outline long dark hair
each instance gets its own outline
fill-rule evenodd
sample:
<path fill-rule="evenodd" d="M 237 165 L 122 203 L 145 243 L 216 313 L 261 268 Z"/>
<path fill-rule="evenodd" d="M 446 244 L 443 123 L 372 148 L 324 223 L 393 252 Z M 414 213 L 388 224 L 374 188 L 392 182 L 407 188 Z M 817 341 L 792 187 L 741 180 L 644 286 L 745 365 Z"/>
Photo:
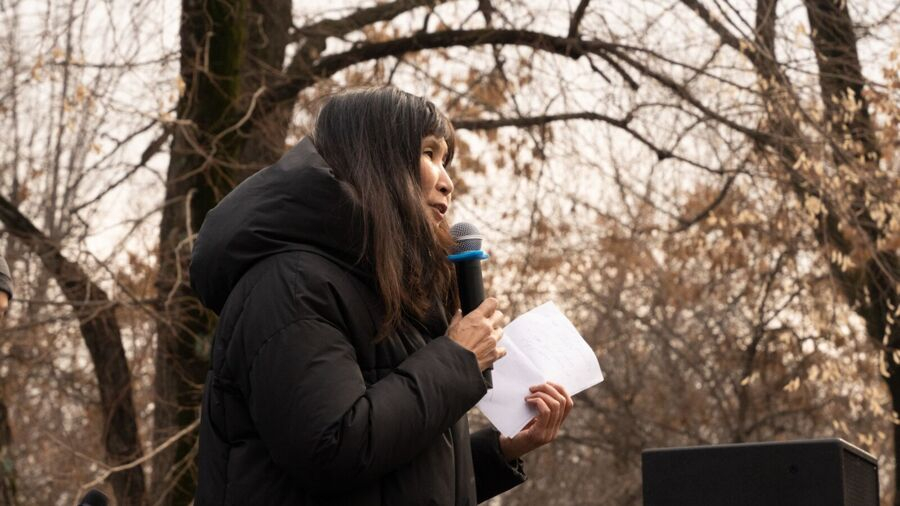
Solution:
<path fill-rule="evenodd" d="M 432 102 L 389 86 L 375 88 L 356 88 L 327 97 L 318 112 L 310 136 L 320 155 L 330 166 L 338 179 L 350 185 L 363 212 L 365 236 L 363 254 L 373 266 L 378 290 L 384 305 L 384 318 L 375 341 L 381 340 L 400 325 L 405 314 L 424 322 L 438 302 L 449 317 L 458 307 L 452 268 L 446 257 L 452 242 L 447 224 L 443 222 L 435 229 L 423 204 L 420 169 L 422 139 L 430 134 L 446 140 L 448 148 L 446 167 L 452 162 L 455 150 L 455 132 L 450 121 Z"/>

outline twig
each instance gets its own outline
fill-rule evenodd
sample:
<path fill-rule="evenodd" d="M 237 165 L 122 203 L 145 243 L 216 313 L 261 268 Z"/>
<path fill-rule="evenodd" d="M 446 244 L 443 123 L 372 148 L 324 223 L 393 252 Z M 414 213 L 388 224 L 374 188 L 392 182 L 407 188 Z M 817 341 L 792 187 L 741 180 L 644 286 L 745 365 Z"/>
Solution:
<path fill-rule="evenodd" d="M 105 469 L 99 476 L 92 481 L 81 486 L 77 495 L 80 496 L 89 489 L 95 486 L 102 484 L 111 474 L 129 469 L 138 466 L 151 459 L 158 454 L 198 427 L 200 420 L 198 417 L 195 421 L 143 456 L 133 461 L 123 464 Z"/>

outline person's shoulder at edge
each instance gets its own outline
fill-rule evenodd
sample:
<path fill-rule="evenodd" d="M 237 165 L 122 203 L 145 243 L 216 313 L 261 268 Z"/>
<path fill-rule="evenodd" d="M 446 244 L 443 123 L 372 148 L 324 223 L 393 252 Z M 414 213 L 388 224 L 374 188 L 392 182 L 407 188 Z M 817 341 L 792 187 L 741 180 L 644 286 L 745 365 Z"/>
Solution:
<path fill-rule="evenodd" d="M 0 291 L 6 292 L 11 299 L 13 295 L 11 274 L 7 263 L 4 258 L 0 255 Z"/>

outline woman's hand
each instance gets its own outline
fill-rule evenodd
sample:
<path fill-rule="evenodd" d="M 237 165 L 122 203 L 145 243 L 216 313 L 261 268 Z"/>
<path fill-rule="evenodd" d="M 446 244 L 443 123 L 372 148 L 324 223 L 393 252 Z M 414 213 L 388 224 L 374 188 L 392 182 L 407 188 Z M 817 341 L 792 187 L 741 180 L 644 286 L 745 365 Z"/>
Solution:
<path fill-rule="evenodd" d="M 511 461 L 529 452 L 554 440 L 557 436 L 560 427 L 574 405 L 573 401 L 562 386 L 552 382 L 548 382 L 544 384 L 531 387 L 531 394 L 526 397 L 526 401 L 538 410 L 538 415 L 534 418 L 513 438 L 500 436 L 500 448 L 506 459 Z"/>
<path fill-rule="evenodd" d="M 505 349 L 496 345 L 502 336 L 502 327 L 503 313 L 497 310 L 498 301 L 494 298 L 487 298 L 475 309 L 463 317 L 460 310 L 454 316 L 447 331 L 448 336 L 458 344 L 472 352 L 476 355 L 480 370 L 483 371 L 506 354 Z"/>

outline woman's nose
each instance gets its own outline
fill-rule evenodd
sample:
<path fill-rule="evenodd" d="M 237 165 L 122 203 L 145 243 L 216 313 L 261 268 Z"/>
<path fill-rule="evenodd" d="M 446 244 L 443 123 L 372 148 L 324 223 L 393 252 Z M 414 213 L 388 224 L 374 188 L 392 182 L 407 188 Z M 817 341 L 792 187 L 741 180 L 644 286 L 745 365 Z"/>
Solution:
<path fill-rule="evenodd" d="M 437 184 L 438 191 L 445 196 L 449 196 L 452 192 L 454 188 L 452 181 L 446 171 L 442 169 L 440 177 Z"/>

